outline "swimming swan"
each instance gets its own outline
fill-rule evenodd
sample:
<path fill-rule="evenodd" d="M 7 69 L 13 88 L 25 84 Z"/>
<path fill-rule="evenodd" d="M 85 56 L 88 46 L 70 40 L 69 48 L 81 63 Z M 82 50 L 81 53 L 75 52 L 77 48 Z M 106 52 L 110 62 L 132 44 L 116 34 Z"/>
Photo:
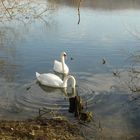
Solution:
<path fill-rule="evenodd" d="M 59 73 L 68 75 L 69 71 L 69 69 L 67 65 L 65 63 L 65 57 L 68 55 L 64 52 L 62 52 L 60 56 L 61 62 L 60 61 L 54 60 L 54 65 L 53 69 L 54 71 Z"/>
<path fill-rule="evenodd" d="M 72 79 L 72 88 L 75 89 L 76 81 L 74 77 L 70 75 L 66 76 L 63 81 L 56 75 L 51 73 L 47 73 L 39 74 L 37 71 L 36 73 L 36 77 L 39 82 L 43 85 L 52 87 L 61 88 L 67 88 L 67 83 L 68 79 Z"/>

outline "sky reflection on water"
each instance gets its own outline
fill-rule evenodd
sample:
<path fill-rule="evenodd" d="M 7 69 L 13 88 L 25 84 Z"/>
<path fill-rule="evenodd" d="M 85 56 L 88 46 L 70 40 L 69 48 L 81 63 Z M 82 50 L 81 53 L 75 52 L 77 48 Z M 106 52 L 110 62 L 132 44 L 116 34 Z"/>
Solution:
<path fill-rule="evenodd" d="M 115 3 L 116 7 L 113 11 L 106 11 L 106 8 L 101 11 L 97 8 L 93 9 L 84 8 L 84 3 L 80 10 L 81 17 L 81 21 L 79 25 L 77 23 L 78 19 L 77 10 L 76 8 L 71 6 L 69 8 L 69 2 L 65 8 L 62 1 L 58 1 L 56 8 L 48 17 L 43 17 L 46 22 L 45 22 L 40 19 L 35 19 L 30 23 L 25 24 L 13 20 L 9 25 L 1 25 L 1 32 L 8 37 L 1 39 L 4 46 L 2 48 L 8 47 L 10 49 L 0 49 L 4 52 L 0 54 L 5 56 L 8 55 L 10 60 L 13 58 L 14 60 L 15 65 L 20 65 L 21 69 L 15 72 L 19 75 L 24 75 L 20 78 L 32 78 L 34 77 L 32 73 L 39 69 L 42 71 L 47 71 L 51 70 L 52 64 L 54 59 L 58 59 L 60 52 L 64 50 L 68 52 L 69 56 L 75 58 L 74 62 L 69 61 L 67 62 L 70 66 L 72 71 L 79 71 L 83 72 L 86 71 L 95 73 L 96 71 L 104 72 L 104 70 L 100 64 L 101 59 L 103 58 L 107 59 L 110 64 L 114 66 L 111 67 L 122 67 L 126 63 L 127 55 L 129 55 L 128 51 L 129 52 L 138 51 L 139 41 L 135 36 L 137 36 L 139 32 L 139 26 L 140 18 L 139 20 L 140 11 L 131 9 L 128 3 L 128 9 L 123 10 L 117 9 L 116 2 L 112 1 L 111 2 L 107 1 L 109 3 Z M 96 8 L 96 3 L 103 3 L 101 2 L 93 1 Z M 3 28 L 5 28 L 5 32 L 3 32 Z M 16 24 L 16 27 L 13 26 Z"/>

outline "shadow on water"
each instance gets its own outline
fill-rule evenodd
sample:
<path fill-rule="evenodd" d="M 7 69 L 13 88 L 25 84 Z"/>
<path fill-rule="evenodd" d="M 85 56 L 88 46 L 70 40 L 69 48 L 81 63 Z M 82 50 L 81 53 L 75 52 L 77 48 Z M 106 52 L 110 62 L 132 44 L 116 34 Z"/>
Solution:
<path fill-rule="evenodd" d="M 140 98 L 140 96 L 136 94 L 135 96 L 137 96 L 137 103 L 135 102 L 131 103 L 130 98 L 134 95 L 130 94 L 129 95 L 126 93 L 119 93 L 114 92 L 110 93 L 107 93 L 101 94 L 95 97 L 94 102 L 95 103 L 93 107 L 94 108 L 96 124 L 97 125 L 99 130 L 99 135 L 97 136 L 103 139 L 109 139 L 107 140 L 114 139 L 121 139 L 119 140 L 128 139 L 136 139 L 140 138 L 139 130 L 140 128 L 139 118 L 140 118 L 140 113 L 138 102 L 140 103 L 139 96 Z"/>

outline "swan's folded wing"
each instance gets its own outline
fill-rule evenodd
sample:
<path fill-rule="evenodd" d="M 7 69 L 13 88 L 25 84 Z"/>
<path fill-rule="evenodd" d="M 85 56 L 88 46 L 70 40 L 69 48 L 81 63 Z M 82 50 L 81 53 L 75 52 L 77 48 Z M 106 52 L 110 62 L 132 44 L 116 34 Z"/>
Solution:
<path fill-rule="evenodd" d="M 68 74 L 69 73 L 69 69 L 67 65 L 65 63 L 64 66 L 64 73 L 62 67 L 62 63 L 56 60 L 54 61 L 54 65 L 53 69 L 55 72 Z"/>
<path fill-rule="evenodd" d="M 39 81 L 44 85 L 54 87 L 61 87 L 63 83 L 63 81 L 57 76 L 53 74 L 49 73 L 45 74 L 41 74 L 39 78 L 40 80 Z"/>
<path fill-rule="evenodd" d="M 56 60 L 55 59 L 54 64 L 53 70 L 59 73 L 63 73 L 62 67 L 62 63 Z"/>

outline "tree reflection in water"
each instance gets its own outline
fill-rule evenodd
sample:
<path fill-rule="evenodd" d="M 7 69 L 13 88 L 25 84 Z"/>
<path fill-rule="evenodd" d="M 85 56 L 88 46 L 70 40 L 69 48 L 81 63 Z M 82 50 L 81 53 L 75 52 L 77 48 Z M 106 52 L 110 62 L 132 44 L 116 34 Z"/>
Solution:
<path fill-rule="evenodd" d="M 1 77 L 5 78 L 8 81 L 13 81 L 15 79 L 15 75 L 18 73 L 18 69 L 19 67 L 17 63 L 16 62 L 16 52 L 17 54 L 16 48 L 16 44 L 17 40 L 19 40 L 21 36 L 20 33 L 21 32 L 16 32 L 16 30 L 14 28 L 6 27 L 3 26 L 0 30 L 0 73 Z"/>
<path fill-rule="evenodd" d="M 27 0 L 21 1 L 23 0 L 2 0 L 0 4 L 0 21 L 3 22 L 11 20 L 11 19 L 16 20 L 22 21 L 24 23 L 29 23 L 33 20 L 37 18 L 42 18 L 42 16 L 47 16 L 47 14 L 53 10 L 54 10 L 55 7 L 53 7 L 54 5 L 49 4 L 48 5 L 46 1 Z"/>
<path fill-rule="evenodd" d="M 55 9 L 55 5 L 53 4 L 47 4 L 47 2 L 43 0 L 42 1 L 30 0 L 24 0 L 26 1 L 18 0 L 2 0 L 0 3 L 0 75 L 6 79 L 8 81 L 14 81 L 20 74 L 21 65 L 17 63 L 21 60 L 19 60 L 22 56 L 18 50 L 17 45 L 18 47 L 18 42 L 23 40 L 26 36 L 30 29 L 30 24 L 37 20 L 37 21 L 41 20 L 45 24 L 46 28 L 48 26 L 50 27 L 49 21 L 46 20 L 46 16 L 49 16 L 54 9 Z"/>

